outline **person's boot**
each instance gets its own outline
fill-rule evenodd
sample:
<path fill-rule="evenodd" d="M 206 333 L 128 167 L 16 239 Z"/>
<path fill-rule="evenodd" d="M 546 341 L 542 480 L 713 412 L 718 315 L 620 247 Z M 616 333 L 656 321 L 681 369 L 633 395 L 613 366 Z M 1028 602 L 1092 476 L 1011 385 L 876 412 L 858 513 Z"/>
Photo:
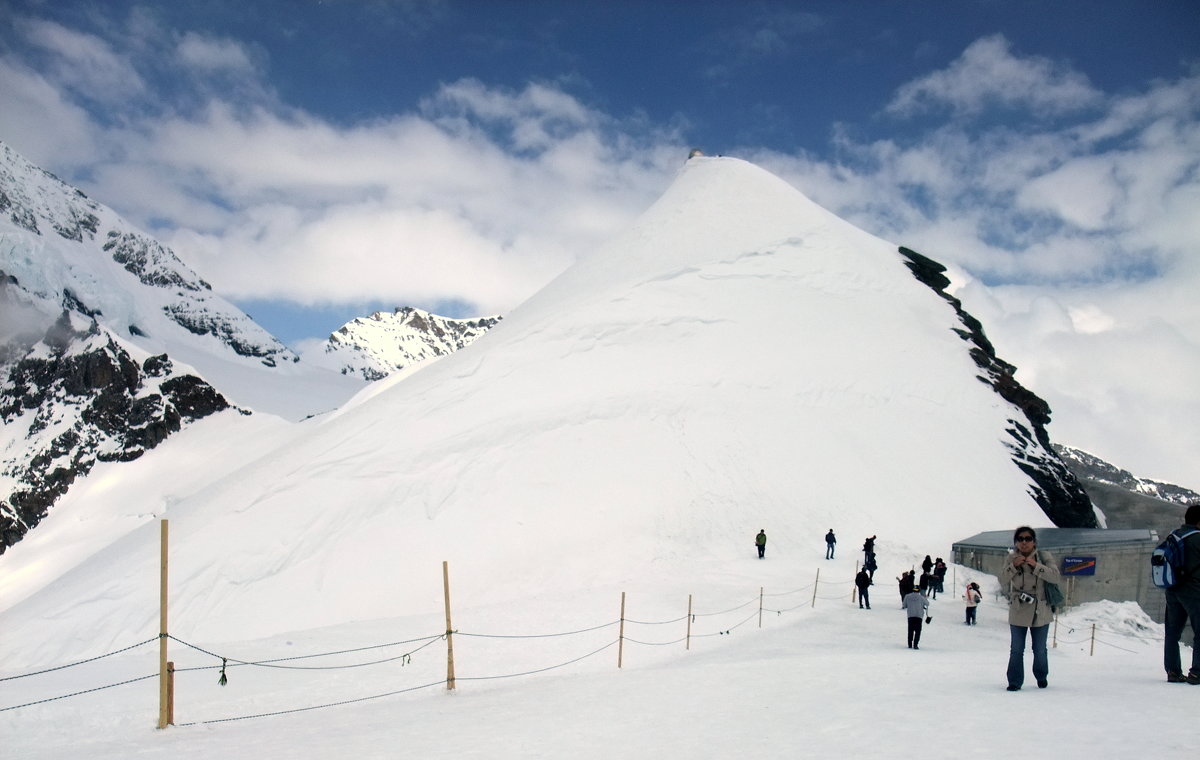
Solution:
<path fill-rule="evenodd" d="M 1186 678 L 1186 683 L 1193 685 L 1200 685 L 1200 672 L 1195 670 L 1191 670 Z"/>
<path fill-rule="evenodd" d="M 1187 679 L 1182 672 L 1171 671 L 1167 673 L 1167 683 L 1186 683 Z"/>

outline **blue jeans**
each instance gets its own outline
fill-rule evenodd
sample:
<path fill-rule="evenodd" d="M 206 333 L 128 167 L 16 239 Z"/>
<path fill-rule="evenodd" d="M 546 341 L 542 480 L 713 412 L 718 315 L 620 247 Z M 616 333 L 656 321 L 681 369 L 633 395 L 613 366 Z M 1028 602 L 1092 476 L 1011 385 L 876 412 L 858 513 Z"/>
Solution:
<path fill-rule="evenodd" d="M 1007 671 L 1008 685 L 1022 686 L 1024 679 L 1024 654 L 1027 630 L 1031 634 L 1033 655 L 1033 673 L 1036 680 L 1045 681 L 1048 675 L 1048 664 L 1047 643 L 1049 624 L 1037 627 L 1010 625 L 1011 640 L 1010 655 Z"/>
<path fill-rule="evenodd" d="M 1164 653 L 1164 666 L 1167 672 L 1182 672 L 1179 644 L 1185 625 L 1189 619 L 1195 636 L 1192 643 L 1192 653 L 1191 670 L 1200 673 L 1200 601 L 1194 597 L 1181 595 L 1169 588 L 1166 592 L 1166 607 Z"/>

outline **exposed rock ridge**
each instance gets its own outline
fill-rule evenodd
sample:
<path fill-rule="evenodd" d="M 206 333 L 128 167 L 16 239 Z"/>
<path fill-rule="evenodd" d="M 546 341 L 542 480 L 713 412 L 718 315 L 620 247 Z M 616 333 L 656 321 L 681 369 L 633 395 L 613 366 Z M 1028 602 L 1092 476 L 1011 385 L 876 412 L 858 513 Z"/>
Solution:
<path fill-rule="evenodd" d="M 76 479 L 87 474 L 98 462 L 135 460 L 190 422 L 230 407 L 225 398 L 199 377 L 178 371 L 165 354 L 136 361 L 111 333 L 94 320 L 65 310 L 39 341 L 19 352 L 14 341 L 0 359 L 0 419 L 10 430 L 9 442 L 17 449 L 4 452 L 1 475 L 14 485 L 0 506 L 0 555 L 39 523 Z M 16 281 L 5 274 L 0 280 L 0 293 L 16 287 Z"/>
<path fill-rule="evenodd" d="M 906 264 L 915 277 L 952 305 L 963 327 L 954 331 L 970 345 L 969 353 L 981 372 L 978 379 L 991 387 L 1004 399 L 1022 410 L 1026 420 L 1009 419 L 1011 426 L 1007 430 L 1013 440 L 1005 443 L 1011 449 L 1013 462 L 1035 482 L 1030 494 L 1054 524 L 1060 527 L 1099 527 L 1090 499 L 1075 475 L 1055 451 L 1046 430 L 1051 418 L 1051 409 L 1047 403 L 1015 379 L 1016 367 L 997 357 L 994 347 L 986 336 L 981 322 L 963 309 L 961 301 L 944 290 L 952 283 L 945 275 L 946 267 L 938 262 L 901 245 L 899 252 L 907 259 Z"/>

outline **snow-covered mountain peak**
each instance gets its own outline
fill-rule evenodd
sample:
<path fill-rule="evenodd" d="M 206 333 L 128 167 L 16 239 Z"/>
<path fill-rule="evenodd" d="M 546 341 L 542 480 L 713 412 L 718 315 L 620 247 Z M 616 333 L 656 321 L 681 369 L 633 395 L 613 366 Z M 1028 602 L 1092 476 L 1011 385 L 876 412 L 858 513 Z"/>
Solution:
<path fill-rule="evenodd" d="M 1052 523 L 1037 501 L 1055 483 L 1030 474 L 1054 455 L 1043 449 L 1045 409 L 1011 389 L 1011 369 L 996 361 L 980 327 L 938 289 L 937 264 L 839 221 L 775 176 L 735 159 L 692 159 L 659 201 L 625 233 L 581 260 L 470 346 L 372 392 L 341 412 L 299 427 L 293 437 L 205 489 L 168 502 L 176 553 L 178 624 L 194 639 L 238 639 L 438 608 L 442 600 L 412 578 L 432 574 L 445 559 L 474 584 L 461 603 L 501 605 L 507 600 L 653 577 L 663 586 L 745 570 L 756 531 L 767 529 L 772 557 L 786 562 L 813 555 L 830 526 L 842 537 L 877 535 L 893 555 L 948 553 L 951 542 L 981 530 Z M 40 648 L 38 622 L 53 616 L 63 633 L 86 629 L 94 640 L 111 643 L 156 625 L 134 572 L 113 573 L 103 557 L 93 557 L 1 616 L 0 625 L 27 653 Z M 119 545 L 127 566 L 151 570 L 157 563 L 158 528 L 146 524 Z"/>
<path fill-rule="evenodd" d="M 454 319 L 440 316 L 412 307 L 400 307 L 391 312 L 380 311 L 347 323 L 333 333 L 325 343 L 323 363 L 340 368 L 341 373 L 358 375 L 367 380 L 377 380 L 432 358 L 446 356 L 467 346 L 500 321 L 499 316 L 470 319 Z"/>

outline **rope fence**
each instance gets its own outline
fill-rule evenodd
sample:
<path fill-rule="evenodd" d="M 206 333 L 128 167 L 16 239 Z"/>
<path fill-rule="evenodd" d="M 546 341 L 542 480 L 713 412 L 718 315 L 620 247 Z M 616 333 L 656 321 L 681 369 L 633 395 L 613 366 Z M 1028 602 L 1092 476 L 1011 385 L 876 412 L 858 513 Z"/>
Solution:
<path fill-rule="evenodd" d="M 216 651 L 165 633 L 87 659 L 1 678 L 0 683 L 49 675 L 137 650 L 158 641 L 165 653 L 165 641 L 174 642 L 190 652 L 221 661 L 177 667 L 167 662 L 169 706 L 165 725 L 194 726 L 300 713 L 386 698 L 440 686 L 453 690 L 455 682 L 479 682 L 530 676 L 569 667 L 617 647 L 619 668 L 623 643 L 658 648 L 686 645 L 689 650 L 692 640 L 728 636 L 757 618 L 760 629 L 764 611 L 778 616 L 807 608 L 814 609 L 818 600 L 856 603 L 856 590 L 853 581 L 821 580 L 819 568 L 814 582 L 788 591 L 768 593 L 761 587 L 757 595 L 738 605 L 711 612 L 692 612 L 692 596 L 688 597 L 688 614 L 657 620 L 643 620 L 624 617 L 624 594 L 619 618 L 587 627 L 556 632 L 502 633 L 454 630 L 450 628 L 448 576 L 446 581 L 447 631 L 377 644 L 281 657 L 254 659 Z M 173 717 L 175 675 L 220 670 L 219 684 L 225 686 L 227 669 L 246 667 L 308 672 L 349 670 L 399 663 L 400 667 L 411 665 L 413 658 L 439 642 L 447 643 L 448 672 L 445 678 L 368 695 L 317 704 L 175 724 Z M 619 626 L 618 636 L 580 655 L 550 665 L 515 672 L 487 675 L 454 675 L 452 637 L 519 642 L 575 637 L 602 631 Z M 1057 619 L 1054 626 L 1054 646 L 1072 646 L 1090 644 L 1093 656 L 1096 643 L 1124 652 L 1137 652 L 1112 642 L 1112 636 L 1135 641 L 1145 646 L 1162 642 L 1164 636 L 1100 629 L 1093 623 L 1087 636 L 1077 638 L 1082 629 L 1070 626 L 1060 638 Z M 163 676 L 161 672 L 131 677 L 119 681 L 0 708 L 0 713 L 65 700 Z M 667 640 L 643 640 L 625 634 L 625 625 L 657 627 L 685 624 L 687 634 Z M 401 652 L 363 661 L 331 663 L 328 659 L 401 648 Z M 806 594 L 796 605 L 776 608 L 765 606 L 764 599 L 777 599 L 800 594 Z M 757 607 L 728 625 L 715 625 L 715 619 L 752 608 L 757 602 Z M 703 623 L 704 631 L 693 632 L 693 625 Z M 320 664 L 307 664 L 323 658 L 327 660 Z M 387 677 L 394 677 L 397 671 L 389 671 Z M 838 595 L 819 593 L 825 589 Z"/>

